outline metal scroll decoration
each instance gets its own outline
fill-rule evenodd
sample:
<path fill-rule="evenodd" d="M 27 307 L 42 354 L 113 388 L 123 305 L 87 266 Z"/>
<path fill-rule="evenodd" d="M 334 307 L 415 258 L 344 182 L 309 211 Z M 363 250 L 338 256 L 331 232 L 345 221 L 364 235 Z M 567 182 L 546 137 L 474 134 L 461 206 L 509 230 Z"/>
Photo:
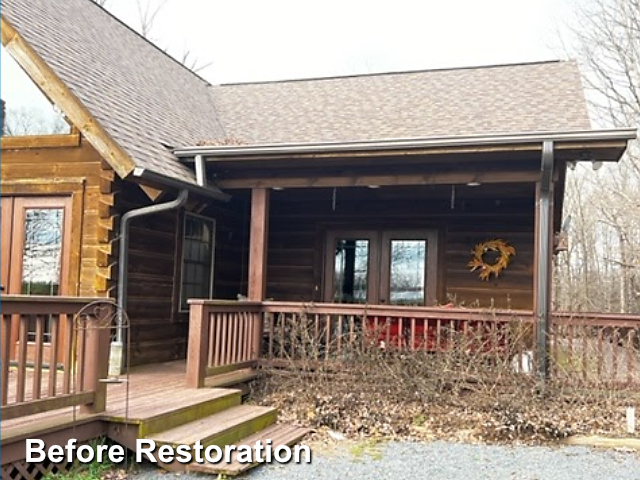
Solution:
<path fill-rule="evenodd" d="M 515 256 L 517 250 L 512 246 L 508 245 L 503 239 L 494 239 L 477 244 L 472 251 L 473 258 L 467 264 L 471 272 L 479 270 L 479 278 L 484 281 L 489 281 L 492 276 L 498 278 L 502 271 L 508 267 L 512 256 Z M 494 252 L 498 255 L 493 262 L 489 262 L 485 259 L 485 255 L 490 252 Z"/>

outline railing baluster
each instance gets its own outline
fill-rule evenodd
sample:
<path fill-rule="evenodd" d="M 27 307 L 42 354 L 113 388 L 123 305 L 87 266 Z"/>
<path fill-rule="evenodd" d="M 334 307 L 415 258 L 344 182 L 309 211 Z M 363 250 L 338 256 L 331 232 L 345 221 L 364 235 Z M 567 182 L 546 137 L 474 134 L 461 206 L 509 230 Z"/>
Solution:
<path fill-rule="evenodd" d="M 222 365 L 223 361 L 223 354 L 224 332 L 224 323 L 223 314 L 219 312 L 212 313 L 212 315 L 215 319 L 215 340 L 215 345 L 214 366 L 218 366 Z"/>
<path fill-rule="evenodd" d="M 34 348 L 33 376 L 32 395 L 32 399 L 41 399 L 42 383 L 43 353 L 44 347 L 44 318 L 41 314 L 36 316 L 36 326 Z"/>
<path fill-rule="evenodd" d="M 269 330 L 268 345 L 268 358 L 271 359 L 273 358 L 273 351 L 274 333 L 275 335 L 274 326 L 274 314 L 272 313 L 268 313 Z"/>
<path fill-rule="evenodd" d="M 57 368 L 59 349 L 59 344 L 60 340 L 58 335 L 60 316 L 58 315 L 51 318 L 50 329 L 50 338 L 49 361 L 48 397 L 53 397 L 56 395 L 57 387 Z"/>
<path fill-rule="evenodd" d="M 604 332 L 603 328 L 599 328 L 597 335 L 597 347 L 598 351 L 597 360 L 597 376 L 599 380 L 602 375 L 603 368 L 604 362 L 604 353 L 603 342 Z"/>
<path fill-rule="evenodd" d="M 416 319 L 412 317 L 410 320 L 410 348 L 411 352 L 416 350 L 415 346 L 416 336 Z"/>
<path fill-rule="evenodd" d="M 612 350 L 612 373 L 611 375 L 614 382 L 618 379 L 619 363 L 618 359 L 619 347 L 619 331 L 616 327 L 613 332 L 613 336 L 611 344 Z"/>
<path fill-rule="evenodd" d="M 627 333 L 626 354 L 627 358 L 627 382 L 631 383 L 633 378 L 634 362 L 633 353 L 633 348 L 634 344 L 633 340 L 635 332 L 633 330 L 629 330 Z"/>
<path fill-rule="evenodd" d="M 331 337 L 331 317 L 329 314 L 325 314 L 325 328 L 326 326 L 325 335 L 325 360 L 326 362 L 329 358 L 329 354 Z"/>
<path fill-rule="evenodd" d="M 9 377 L 11 356 L 11 350 L 10 346 L 11 342 L 12 324 L 12 316 L 3 314 L 0 317 L 2 324 L 2 335 L 1 333 L 2 342 L 0 356 L 1 369 L 0 388 L 0 405 L 3 406 L 8 404 Z"/>
<path fill-rule="evenodd" d="M 355 317 L 354 315 L 350 315 L 349 317 L 348 315 L 349 327 L 349 350 L 352 352 L 356 351 L 355 330 Z"/>
<path fill-rule="evenodd" d="M 210 323 L 209 333 L 207 341 L 208 345 L 207 360 L 207 366 L 212 366 L 215 364 L 216 342 L 215 328 L 216 322 L 216 318 L 215 314 L 209 314 L 207 318 L 203 319 L 203 321 L 209 321 Z"/>
<path fill-rule="evenodd" d="M 26 373 L 27 352 L 28 342 L 27 317 L 20 315 L 19 332 L 18 359 L 17 379 L 16 396 L 16 402 L 20 403 L 25 401 Z"/>
<path fill-rule="evenodd" d="M 76 337 L 74 334 L 74 327 L 70 318 L 72 316 L 65 314 L 60 316 L 60 333 L 63 340 L 63 344 L 65 345 L 63 365 L 63 378 L 62 393 L 67 394 L 71 393 L 71 383 L 74 366 L 73 363 L 74 359 L 73 354 L 76 342 Z"/>
<path fill-rule="evenodd" d="M 237 363 L 237 347 L 239 331 L 239 321 L 240 313 L 235 313 L 230 316 L 231 330 L 231 346 L 228 364 Z"/>
<path fill-rule="evenodd" d="M 340 356 L 342 352 L 342 336 L 343 328 L 343 315 L 338 315 L 337 334 L 337 355 Z"/>
<path fill-rule="evenodd" d="M 583 380 L 587 380 L 588 376 L 588 346 L 587 331 L 588 331 L 587 327 L 583 325 L 581 328 L 582 342 L 582 355 L 581 362 L 582 374 Z"/>

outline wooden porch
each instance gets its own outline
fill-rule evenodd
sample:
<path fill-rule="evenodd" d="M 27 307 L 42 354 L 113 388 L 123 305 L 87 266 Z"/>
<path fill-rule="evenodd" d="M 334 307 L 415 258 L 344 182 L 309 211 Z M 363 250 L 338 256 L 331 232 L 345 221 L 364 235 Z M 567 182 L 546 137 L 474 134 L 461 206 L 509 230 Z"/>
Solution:
<path fill-rule="evenodd" d="M 99 348 L 83 348 L 109 336 L 110 329 L 91 325 L 86 331 L 75 328 L 88 299 L 62 297 L 50 298 L 3 296 L 1 303 L 3 335 L 1 431 L 0 444 L 2 448 L 1 469 L 3 479 L 39 479 L 45 474 L 64 470 L 69 466 L 47 463 L 27 464 L 25 438 L 41 438 L 47 445 L 64 443 L 74 437 L 81 443 L 103 436 L 135 450 L 135 440 L 141 438 L 153 439 L 157 444 L 192 445 L 198 440 L 204 445 L 254 444 L 259 440 L 271 439 L 273 446 L 296 443 L 309 431 L 305 428 L 276 424 L 278 411 L 273 408 L 243 404 L 242 384 L 257 376 L 254 371 L 241 369 L 211 378 L 199 390 L 186 386 L 186 361 L 179 361 L 134 367 L 127 373 L 114 378 L 107 377 L 108 343 Z M 254 464 L 186 465 L 176 463 L 159 465 L 169 470 L 184 471 L 192 469 L 208 473 L 235 475 L 251 468 Z M 17 327 L 22 341 L 17 346 L 17 356 L 11 359 L 7 347 L 12 336 L 6 334 L 13 327 Z M 27 335 L 30 326 L 35 324 L 39 334 L 34 337 Z M 58 358 L 56 351 L 66 352 L 61 362 L 50 362 L 50 358 Z M 27 343 L 37 354 L 27 362 Z M 99 322 L 98 318 L 92 316 L 80 322 Z M 49 334 L 47 343 L 43 334 L 47 322 Z M 75 332 L 64 336 L 57 335 L 56 331 Z M 45 342 L 49 348 L 48 355 L 43 355 Z"/>

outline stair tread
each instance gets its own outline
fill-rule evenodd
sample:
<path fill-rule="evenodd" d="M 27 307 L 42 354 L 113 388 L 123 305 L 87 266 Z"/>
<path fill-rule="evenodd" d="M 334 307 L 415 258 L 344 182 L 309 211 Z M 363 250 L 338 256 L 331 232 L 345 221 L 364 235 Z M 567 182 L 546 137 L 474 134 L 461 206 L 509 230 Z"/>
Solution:
<path fill-rule="evenodd" d="M 168 398 L 156 395 L 150 395 L 132 403 L 129 407 L 128 411 L 123 407 L 115 409 L 107 409 L 105 416 L 110 421 L 124 421 L 126 419 L 129 423 L 133 423 L 173 413 L 177 410 L 182 409 L 188 409 L 198 405 L 231 396 L 240 394 L 240 390 L 235 389 L 217 388 L 212 389 L 185 389 Z"/>
<path fill-rule="evenodd" d="M 213 387 L 224 387 L 238 384 L 248 382 L 260 376 L 260 373 L 256 370 L 252 368 L 247 368 L 236 370 L 222 374 L 205 378 L 205 386 L 210 388 Z"/>
<path fill-rule="evenodd" d="M 308 428 L 284 424 L 275 424 L 264 429 L 237 442 L 236 445 L 247 445 L 253 447 L 257 441 L 261 441 L 264 446 L 267 439 L 272 441 L 272 450 L 281 445 L 291 446 L 295 444 L 312 430 Z M 237 452 L 232 452 L 232 460 L 229 464 L 223 462 L 216 464 L 191 462 L 187 467 L 187 472 L 195 472 L 235 476 L 245 472 L 250 469 L 262 464 L 260 463 L 240 463 L 237 459 Z"/>
<path fill-rule="evenodd" d="M 174 428 L 170 429 L 150 435 L 149 438 L 153 440 L 157 443 L 180 445 L 193 445 L 196 441 L 214 437 L 234 427 L 269 413 L 276 411 L 276 408 L 251 405 L 244 404 L 232 407 L 210 416 L 187 423 Z"/>

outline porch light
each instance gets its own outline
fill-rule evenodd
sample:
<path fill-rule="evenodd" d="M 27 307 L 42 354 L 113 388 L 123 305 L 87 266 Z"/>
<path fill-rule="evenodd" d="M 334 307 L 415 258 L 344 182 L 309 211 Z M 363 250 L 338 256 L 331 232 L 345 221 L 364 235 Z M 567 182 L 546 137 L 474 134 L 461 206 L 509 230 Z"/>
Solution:
<path fill-rule="evenodd" d="M 381 187 L 378 185 L 368 185 L 367 188 L 372 189 L 378 189 Z"/>
<path fill-rule="evenodd" d="M 481 185 L 481 183 L 477 181 L 471 181 L 466 184 L 466 185 L 470 187 L 476 187 Z"/>
<path fill-rule="evenodd" d="M 276 186 L 272 187 L 272 190 L 277 191 L 283 191 L 284 189 L 284 187 L 279 186 Z"/>

